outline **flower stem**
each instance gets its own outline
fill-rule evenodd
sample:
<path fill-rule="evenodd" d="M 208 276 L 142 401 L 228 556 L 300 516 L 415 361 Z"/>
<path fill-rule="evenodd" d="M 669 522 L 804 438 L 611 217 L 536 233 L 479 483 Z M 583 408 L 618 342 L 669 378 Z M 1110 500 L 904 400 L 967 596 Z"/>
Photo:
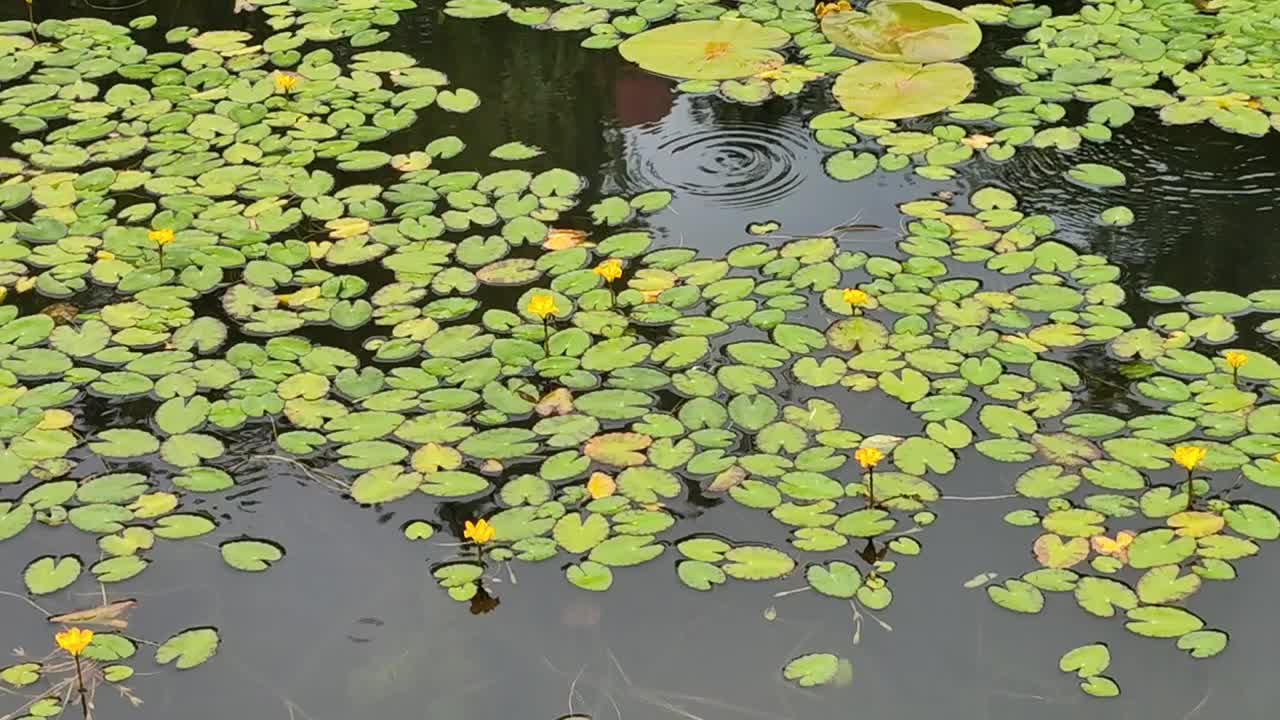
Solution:
<path fill-rule="evenodd" d="M 1187 485 L 1187 491 L 1188 497 L 1186 507 L 1186 511 L 1192 511 L 1195 494 L 1192 472 L 1189 468 L 1188 472 Z"/>
<path fill-rule="evenodd" d="M 874 489 L 874 468 L 870 467 L 868 470 L 868 482 L 869 504 L 871 506 L 875 506 L 876 504 Z"/>
<path fill-rule="evenodd" d="M 78 686 L 78 691 L 80 698 L 83 715 L 86 720 L 89 718 L 89 711 L 87 703 L 87 693 L 83 679 L 81 662 L 78 655 L 73 655 L 76 669 Z"/>
<path fill-rule="evenodd" d="M 543 315 L 544 335 L 544 354 L 547 358 L 550 356 L 549 345 L 549 330 L 548 315 Z"/>
<path fill-rule="evenodd" d="M 31 27 L 31 36 L 34 43 L 38 44 L 38 40 L 36 32 L 36 23 L 34 17 L 34 13 L 32 0 L 27 0 L 28 14 Z"/>

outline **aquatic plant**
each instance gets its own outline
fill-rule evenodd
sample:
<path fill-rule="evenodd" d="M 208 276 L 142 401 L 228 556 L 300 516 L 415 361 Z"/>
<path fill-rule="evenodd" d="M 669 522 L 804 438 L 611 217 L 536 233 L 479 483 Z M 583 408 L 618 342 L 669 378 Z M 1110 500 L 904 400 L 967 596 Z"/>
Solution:
<path fill-rule="evenodd" d="M 587 591 L 608 591 L 616 573 L 673 552 L 678 583 L 704 593 L 728 582 L 804 578 L 805 588 L 851 606 L 856 620 L 891 606 L 897 561 L 923 552 L 923 530 L 935 521 L 945 477 L 974 454 L 1008 465 L 1009 489 L 1029 505 L 1005 516 L 1010 525 L 1039 528 L 1029 544 L 1039 567 L 986 590 L 1000 608 L 1038 614 L 1048 593 L 1070 593 L 1084 611 L 1105 618 L 1123 611 L 1134 634 L 1173 640 L 1195 658 L 1220 653 L 1228 636 L 1178 604 L 1280 536 L 1280 517 L 1193 474 L 1237 471 L 1256 485 L 1280 486 L 1280 416 L 1265 389 L 1280 379 L 1280 363 L 1248 348 L 1229 348 L 1242 316 L 1280 311 L 1280 290 L 1234 293 L 1147 288 L 1146 300 L 1182 306 L 1140 327 L 1126 311 L 1118 266 L 1053 239 L 1054 221 L 1022 210 L 1012 192 L 988 186 L 969 195 L 970 214 L 934 197 L 902 204 L 905 233 L 882 254 L 847 251 L 831 235 L 779 236 L 777 223 L 755 225 L 750 241 L 717 258 L 670 246 L 636 219 L 672 202 L 667 190 L 600 199 L 573 230 L 583 177 L 537 163 L 535 149 L 509 142 L 489 154 L 512 165 L 487 173 L 450 165 L 466 144 L 450 135 L 398 156 L 365 147 L 416 122 L 419 110 L 470 111 L 480 98 L 399 52 L 359 51 L 344 68 L 329 50 L 298 51 L 308 38 L 373 42 L 383 31 L 350 29 L 407 5 L 389 2 L 352 26 L 333 22 L 346 6 L 295 15 L 308 4 L 261 3 L 282 31 L 257 48 L 248 32 L 169 31 L 186 52 L 148 52 L 124 28 L 92 20 L 41 22 L 45 42 L 80 59 L 69 69 L 24 42 L 29 23 L 3 24 L 6 122 L 25 135 L 1 163 L 0 283 L 22 301 L 0 307 L 0 484 L 17 486 L 0 505 L 0 541 L 33 525 L 69 525 L 94 536 L 102 558 L 87 567 L 78 555 L 36 557 L 22 573 L 29 593 L 48 597 L 89 578 L 109 586 L 141 575 L 157 542 L 205 537 L 232 569 L 261 573 L 286 560 L 285 548 L 195 508 L 199 496 L 232 491 L 242 459 L 227 452 L 228 443 L 271 443 L 284 461 L 368 506 L 417 497 L 472 506 L 462 529 L 414 519 L 400 530 L 411 541 L 449 531 L 473 547 L 429 543 L 434 580 L 460 603 L 486 597 L 485 576 L 503 563 L 562 561 L 566 581 Z M 920 101 L 919 81 L 940 74 L 962 90 L 973 74 L 948 62 L 911 67 L 886 61 L 893 73 L 912 73 L 891 103 L 866 92 L 848 102 L 871 104 L 814 117 L 821 130 L 864 132 L 895 152 L 833 155 L 827 170 L 847 179 L 923 154 L 925 176 L 1009 142 L 945 124 L 929 133 L 895 132 L 886 117 Z M 739 87 L 795 90 L 799 70 L 773 67 L 782 34 L 815 33 L 814 21 L 751 3 L 716 18 L 698 45 L 678 23 L 616 42 L 657 64 L 645 46 L 691 51 L 708 83 L 753 78 Z M 680 521 L 694 491 L 757 511 L 789 529 L 786 546 L 689 533 Z M 1073 409 L 1086 379 L 1072 353 L 1104 350 L 1151 412 L 1131 418 Z M 917 420 L 919 431 L 902 438 L 855 425 L 835 401 L 874 391 Z M 221 640 L 212 628 L 192 628 L 160 645 L 156 661 L 186 669 L 211 658 Z M 783 676 L 807 687 L 847 681 L 850 664 L 833 653 L 808 653 L 787 663 Z M 146 421 L 74 431 L 87 398 L 138 403 Z M 137 650 L 121 633 L 99 632 L 81 652 L 92 662 L 122 661 Z M 1095 695 L 1111 693 L 1093 648 L 1067 660 Z M 1081 162 L 1067 173 L 1077 183 L 1106 187 L 1126 181 L 1115 169 Z M 537 11 L 469 0 L 449 4 L 451 15 L 510 14 L 529 21 Z M 543 19 L 565 30 L 609 12 L 574 4 Z M 1013 99 L 996 110 L 1054 116 L 1059 104 Z M 0 674 L 10 684 L 30 684 L 41 670 L 24 663 Z M 349 348 L 323 344 L 313 334 L 324 327 L 350 334 Z M 856 88 L 876 60 L 851 67 L 835 87 Z M 815 50 L 806 72 L 848 68 Z M 70 318 L 40 306 L 71 298 L 83 304 Z M 1185 488 L 1160 481 L 1174 463 L 1187 469 Z M 90 666 L 87 683 L 133 673 Z M 711 14 L 703 3 L 661 15 Z M 390 185 L 359 173 L 396 173 Z M 374 267 L 390 279 L 371 288 Z M 312 165 L 331 160 L 340 176 Z"/>

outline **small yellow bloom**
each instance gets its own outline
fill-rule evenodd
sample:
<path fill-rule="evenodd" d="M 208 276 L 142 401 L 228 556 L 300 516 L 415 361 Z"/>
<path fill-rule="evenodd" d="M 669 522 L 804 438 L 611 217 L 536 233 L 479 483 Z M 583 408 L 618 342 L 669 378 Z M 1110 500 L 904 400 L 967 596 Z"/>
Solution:
<path fill-rule="evenodd" d="M 588 493 L 593 500 L 597 500 L 611 496 L 616 492 L 616 483 L 614 479 L 605 473 L 597 472 L 593 472 L 586 486 Z"/>
<path fill-rule="evenodd" d="M 297 76 L 285 73 L 278 73 L 275 77 L 275 86 L 278 91 L 286 93 L 291 92 L 298 82 Z"/>
<path fill-rule="evenodd" d="M 484 545 L 494 540 L 496 536 L 496 530 L 485 519 L 481 519 L 475 522 L 466 521 L 464 527 L 464 538 L 472 541 L 478 545 Z"/>
<path fill-rule="evenodd" d="M 872 447 L 865 447 L 857 450 L 854 455 L 855 460 L 865 469 L 872 469 L 884 459 L 884 453 L 879 449 Z"/>
<path fill-rule="evenodd" d="M 73 627 L 68 630 L 55 635 L 56 644 L 73 657 L 81 655 L 86 648 L 90 645 L 94 636 L 94 631 Z"/>
<path fill-rule="evenodd" d="M 1228 351 L 1224 354 L 1227 365 L 1233 370 L 1237 370 L 1247 364 L 1249 359 L 1248 355 L 1242 352 L 1234 351 Z"/>
<path fill-rule="evenodd" d="M 835 2 L 819 3 L 815 9 L 815 15 L 820 19 L 829 14 L 843 12 L 848 12 L 852 10 L 852 6 L 848 0 L 839 0 Z"/>
<path fill-rule="evenodd" d="M 593 269 L 593 273 L 604 279 L 607 283 L 611 283 L 621 277 L 623 271 L 621 261 L 615 258 L 612 258 L 603 262 Z"/>
<path fill-rule="evenodd" d="M 842 300 L 852 307 L 862 307 L 870 304 L 870 296 L 864 291 L 856 289 L 844 289 L 842 292 Z"/>
<path fill-rule="evenodd" d="M 148 239 L 152 242 L 161 247 L 171 243 L 175 240 L 175 235 L 172 229 L 165 228 L 163 229 L 153 230 L 148 233 Z"/>
<path fill-rule="evenodd" d="M 560 311 L 556 304 L 554 296 L 545 294 L 537 294 L 532 297 L 527 306 L 527 311 L 545 321 L 548 316 L 556 314 Z"/>
<path fill-rule="evenodd" d="M 115 254 L 109 251 L 102 250 L 95 253 L 95 258 L 100 261 L 111 261 L 116 259 Z"/>
<path fill-rule="evenodd" d="M 1189 471 L 1194 471 L 1201 463 L 1205 458 L 1207 454 L 1207 450 L 1203 448 L 1192 446 L 1179 446 L 1174 449 L 1173 458 L 1176 463 Z"/>
<path fill-rule="evenodd" d="M 645 291 L 641 291 L 642 299 L 642 303 L 647 304 L 656 303 L 661 295 L 663 291 L 659 290 L 647 290 Z"/>
<path fill-rule="evenodd" d="M 3 303 L 7 296 L 8 292 L 8 288 L 6 287 L 0 286 L 0 303 Z"/>

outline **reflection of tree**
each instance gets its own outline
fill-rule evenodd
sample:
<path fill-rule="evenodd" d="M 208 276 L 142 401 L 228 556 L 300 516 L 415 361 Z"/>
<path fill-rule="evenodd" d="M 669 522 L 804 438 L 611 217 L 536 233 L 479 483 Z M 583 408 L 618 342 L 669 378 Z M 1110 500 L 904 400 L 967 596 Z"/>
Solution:
<path fill-rule="evenodd" d="M 454 85 L 471 88 L 481 96 L 482 106 L 463 118 L 454 131 L 478 152 L 472 155 L 477 161 L 493 147 L 515 139 L 541 147 L 548 152 L 544 161 L 592 176 L 616 150 L 606 138 L 613 113 L 619 67 L 615 54 L 581 48 L 579 33 L 540 32 L 499 19 L 490 21 L 456 20 L 442 16 L 441 25 L 431 39 L 431 48 L 413 53 L 425 63 L 446 72 Z M 432 137 L 441 134 L 437 129 L 425 129 Z"/>

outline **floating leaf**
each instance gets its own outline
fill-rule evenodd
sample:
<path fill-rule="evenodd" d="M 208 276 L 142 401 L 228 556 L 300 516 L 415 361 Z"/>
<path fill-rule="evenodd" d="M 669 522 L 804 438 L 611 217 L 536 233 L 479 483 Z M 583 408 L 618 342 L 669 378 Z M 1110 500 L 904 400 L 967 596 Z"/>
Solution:
<path fill-rule="evenodd" d="M 972 72 L 965 66 L 953 63 L 937 63 L 922 65 L 906 63 L 873 61 L 859 64 L 839 74 L 833 89 L 833 94 L 844 109 L 861 117 L 881 119 L 900 119 L 936 113 L 963 101 L 973 89 L 974 79 Z"/>
<path fill-rule="evenodd" d="M 840 12 L 826 14 L 821 23 L 823 33 L 840 48 L 879 60 L 926 63 L 962 58 L 978 47 L 982 37 L 981 30 L 971 18 L 956 9 L 928 0 L 875 0 L 866 6 L 863 12 Z"/>
<path fill-rule="evenodd" d="M 215 654 L 220 643 L 219 635 L 214 628 L 196 628 L 181 632 L 169 638 L 157 648 L 155 658 L 157 663 L 163 665 L 174 662 L 177 669 L 184 670 L 196 667 L 204 663 Z"/>
<path fill-rule="evenodd" d="M 790 35 L 781 29 L 766 27 L 748 20 L 701 20 L 681 22 L 644 31 L 625 40 L 617 47 L 624 58 L 651 72 L 677 78 L 719 80 L 748 77 L 768 68 L 783 63 L 784 58 L 774 50 L 790 41 Z"/>
<path fill-rule="evenodd" d="M 801 687 L 814 687 L 828 684 L 835 679 L 839 669 L 839 658 L 833 654 L 825 653 L 802 655 L 790 661 L 783 669 L 784 678 L 794 682 Z"/>

